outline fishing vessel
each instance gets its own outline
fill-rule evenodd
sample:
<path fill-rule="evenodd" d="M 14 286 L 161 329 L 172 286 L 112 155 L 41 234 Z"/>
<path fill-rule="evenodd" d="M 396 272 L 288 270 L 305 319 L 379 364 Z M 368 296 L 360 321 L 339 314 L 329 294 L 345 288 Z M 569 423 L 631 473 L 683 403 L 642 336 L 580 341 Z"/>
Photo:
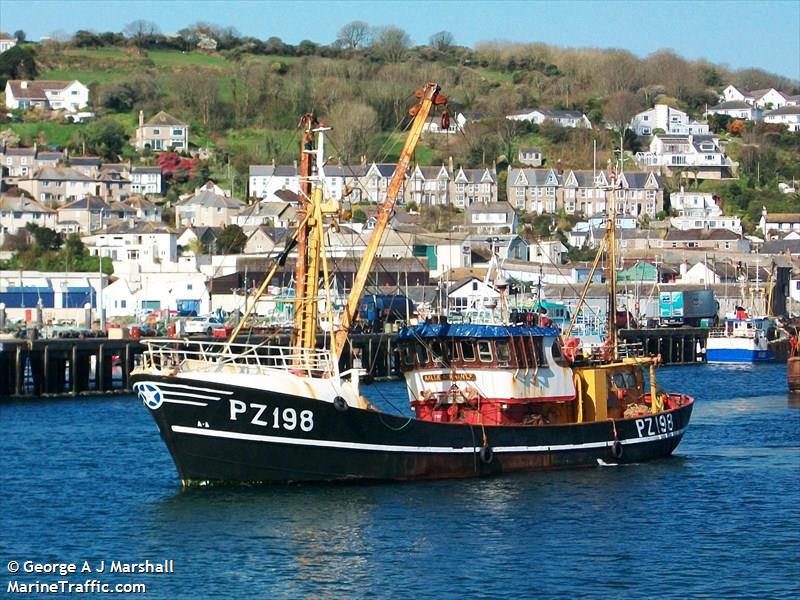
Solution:
<path fill-rule="evenodd" d="M 504 295 L 469 322 L 449 323 L 445 315 L 432 315 L 424 322 L 403 328 L 398 335 L 399 357 L 414 415 L 391 414 L 375 408 L 360 394 L 361 368 L 339 369 L 349 349 L 348 337 L 369 274 L 424 124 L 435 107 L 443 108 L 443 123 L 447 121 L 446 100 L 434 82 L 417 91 L 410 130 L 335 332 L 323 336 L 323 347 L 318 346 L 320 300 L 331 303 L 332 266 L 325 254 L 325 227 L 338 225 L 339 204 L 324 195 L 324 127 L 308 114 L 301 121 L 303 136 L 301 144 L 302 203 L 298 227 L 255 294 L 259 296 L 295 247 L 297 253 L 294 331 L 290 346 L 237 342 L 243 322 L 224 341 L 148 340 L 142 363 L 130 376 L 134 388 L 153 416 L 184 485 L 353 480 L 404 480 L 484 476 L 519 471 L 632 463 L 669 456 L 681 440 L 690 419 L 694 399 L 683 394 L 658 391 L 654 372 L 659 357 L 618 358 L 614 325 L 610 322 L 608 356 L 591 358 L 567 352 L 558 330 L 534 320 L 511 322 Z"/>
<path fill-rule="evenodd" d="M 714 363 L 748 364 L 766 362 L 786 362 L 789 350 L 789 339 L 785 332 L 773 318 L 765 316 L 750 316 L 742 309 L 733 314 L 726 315 L 721 328 L 710 333 L 707 342 L 707 362 Z"/>

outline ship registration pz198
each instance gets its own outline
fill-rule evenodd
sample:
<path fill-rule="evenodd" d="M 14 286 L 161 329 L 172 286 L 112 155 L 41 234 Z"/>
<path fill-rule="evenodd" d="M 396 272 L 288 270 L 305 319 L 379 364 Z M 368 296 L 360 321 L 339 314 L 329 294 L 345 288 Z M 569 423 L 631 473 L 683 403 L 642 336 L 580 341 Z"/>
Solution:
<path fill-rule="evenodd" d="M 290 431 L 294 430 L 298 427 L 305 432 L 311 431 L 314 426 L 314 413 L 310 410 L 303 410 L 298 413 L 294 408 L 286 408 L 282 410 L 278 407 L 269 410 L 266 404 L 252 403 L 247 403 L 230 398 L 230 420 L 235 421 L 238 415 L 243 415 L 252 409 L 254 413 L 249 423 L 257 426 L 266 427 L 270 426 L 274 429 L 284 429 Z"/>
<path fill-rule="evenodd" d="M 639 438 L 660 435 L 672 432 L 674 429 L 673 415 L 668 413 L 652 417 L 647 417 L 640 419 L 636 419 L 636 424 Z"/>

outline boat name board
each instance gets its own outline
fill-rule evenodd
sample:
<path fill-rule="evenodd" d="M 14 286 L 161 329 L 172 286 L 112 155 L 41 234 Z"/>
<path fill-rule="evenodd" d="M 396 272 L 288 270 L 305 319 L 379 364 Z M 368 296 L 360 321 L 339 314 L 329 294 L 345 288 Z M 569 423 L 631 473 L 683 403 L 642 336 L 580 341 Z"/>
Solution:
<path fill-rule="evenodd" d="M 636 419 L 636 425 L 639 438 L 662 435 L 674 431 L 674 422 L 672 413 L 667 413 L 651 417 L 647 417 L 640 419 Z"/>
<path fill-rule="evenodd" d="M 435 374 L 428 374 L 422 376 L 423 381 L 428 382 L 453 381 L 475 381 L 477 376 L 473 373 L 437 373 Z"/>
<path fill-rule="evenodd" d="M 314 429 L 314 415 L 312 410 L 303 410 L 299 413 L 293 408 L 285 408 L 275 407 L 270 411 L 267 405 L 258 403 L 246 403 L 239 400 L 229 399 L 230 407 L 230 421 L 237 421 L 239 415 L 244 415 L 251 411 L 253 415 L 250 421 L 251 424 L 262 427 L 271 427 L 275 429 L 295 430 L 298 426 L 303 432 L 308 432 Z"/>

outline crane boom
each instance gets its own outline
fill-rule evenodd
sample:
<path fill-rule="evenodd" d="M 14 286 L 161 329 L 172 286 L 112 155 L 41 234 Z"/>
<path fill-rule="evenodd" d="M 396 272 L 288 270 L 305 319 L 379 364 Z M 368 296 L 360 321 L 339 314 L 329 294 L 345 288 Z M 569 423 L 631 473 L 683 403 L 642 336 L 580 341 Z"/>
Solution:
<path fill-rule="evenodd" d="M 365 286 L 382 238 L 393 212 L 399 192 L 416 146 L 421 136 L 423 126 L 434 105 L 445 105 L 447 101 L 445 96 L 439 94 L 440 86 L 434 82 L 430 82 L 416 93 L 421 99 L 420 103 L 412 108 L 411 113 L 414 118 L 395 170 L 387 190 L 386 198 L 381 206 L 373 232 L 355 277 L 347 304 L 341 316 L 341 327 L 336 333 L 333 348 L 334 356 L 340 356 L 356 313 L 357 307 Z"/>

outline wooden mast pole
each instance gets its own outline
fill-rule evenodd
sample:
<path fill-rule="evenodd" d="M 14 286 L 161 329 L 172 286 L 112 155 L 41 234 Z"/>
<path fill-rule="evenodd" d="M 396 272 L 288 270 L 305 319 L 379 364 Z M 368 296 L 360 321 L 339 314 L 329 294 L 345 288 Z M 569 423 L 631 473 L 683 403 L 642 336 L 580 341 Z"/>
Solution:
<path fill-rule="evenodd" d="M 447 98 L 439 94 L 440 85 L 430 82 L 416 94 L 421 100 L 420 104 L 412 108 L 411 114 L 415 117 L 388 188 L 386 198 L 381 206 L 373 232 L 355 277 L 348 301 L 341 316 L 341 327 L 336 333 L 332 349 L 335 357 L 339 357 L 345 344 L 348 333 L 354 319 L 359 301 L 364 289 L 382 238 L 394 210 L 398 193 L 403 182 L 415 148 L 421 136 L 423 127 L 434 105 L 446 104 Z"/>
<path fill-rule="evenodd" d="M 313 150 L 313 129 L 318 122 L 312 113 L 308 113 L 301 117 L 299 125 L 303 131 L 301 141 L 299 170 L 300 194 L 298 199 L 299 203 L 298 220 L 303 225 L 298 229 L 297 240 L 297 258 L 294 277 L 295 291 L 295 308 L 293 336 L 292 345 L 296 346 L 300 345 L 301 333 L 305 316 L 305 304 L 308 300 L 306 295 L 307 258 L 309 227 L 307 214 L 310 209 L 310 204 L 312 188 L 311 175 L 312 177 L 311 154 Z"/>

